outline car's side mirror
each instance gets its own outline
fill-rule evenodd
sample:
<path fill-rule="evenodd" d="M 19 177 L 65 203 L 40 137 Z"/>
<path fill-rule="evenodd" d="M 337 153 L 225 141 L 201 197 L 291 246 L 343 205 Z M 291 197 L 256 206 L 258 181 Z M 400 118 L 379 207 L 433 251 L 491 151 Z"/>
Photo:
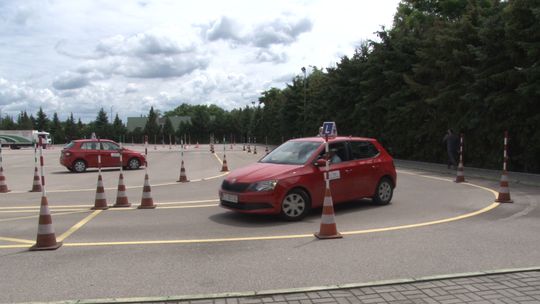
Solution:
<path fill-rule="evenodd" d="M 318 167 L 322 167 L 326 166 L 326 159 L 322 158 L 317 159 L 314 163 L 314 166 Z"/>

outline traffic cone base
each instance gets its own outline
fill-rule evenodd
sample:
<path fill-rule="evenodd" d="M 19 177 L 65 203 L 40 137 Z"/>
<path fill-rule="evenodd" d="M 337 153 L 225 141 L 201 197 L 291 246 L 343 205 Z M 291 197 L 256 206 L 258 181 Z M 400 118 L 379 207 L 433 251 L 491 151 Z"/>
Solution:
<path fill-rule="evenodd" d="M 34 245 L 29 248 L 30 251 L 34 251 L 51 250 L 55 250 L 62 246 L 64 244 L 61 242 L 56 242 L 56 240 L 55 236 L 49 237 L 39 237 L 38 235 L 38 243 L 41 242 L 55 242 L 55 245 L 39 247 L 38 248 L 37 244 Z"/>
<path fill-rule="evenodd" d="M 38 174 L 38 170 L 36 166 L 34 172 L 33 184 L 32 189 L 28 192 L 41 192 L 42 190 L 42 188 L 39 175 Z"/>

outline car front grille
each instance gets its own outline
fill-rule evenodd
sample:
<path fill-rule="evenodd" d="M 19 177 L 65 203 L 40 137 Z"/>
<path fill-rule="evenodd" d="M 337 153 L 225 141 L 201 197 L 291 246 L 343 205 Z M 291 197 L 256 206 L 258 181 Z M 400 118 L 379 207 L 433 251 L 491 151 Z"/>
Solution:
<path fill-rule="evenodd" d="M 231 183 L 225 180 L 224 180 L 222 184 L 222 190 L 230 191 L 235 192 L 243 192 L 248 188 L 250 184 L 248 183 Z"/>

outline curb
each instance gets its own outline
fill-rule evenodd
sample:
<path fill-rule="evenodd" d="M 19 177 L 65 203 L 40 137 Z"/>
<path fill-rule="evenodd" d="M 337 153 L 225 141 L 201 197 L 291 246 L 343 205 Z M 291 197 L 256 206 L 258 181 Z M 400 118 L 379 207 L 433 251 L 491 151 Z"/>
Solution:
<path fill-rule="evenodd" d="M 439 173 L 452 176 L 456 176 L 456 170 L 447 169 L 447 165 L 436 163 L 432 163 L 406 160 L 394 159 L 396 166 L 402 168 L 418 170 L 422 170 Z M 525 173 L 512 171 L 508 171 L 508 178 L 510 182 L 518 184 L 533 186 L 540 186 L 540 174 Z M 502 170 L 496 170 L 468 167 L 464 167 L 465 177 L 472 177 L 495 181 L 500 181 Z"/>
<path fill-rule="evenodd" d="M 283 289 L 258 291 L 232 292 L 209 294 L 183 295 L 176 296 L 154 297 L 113 298 L 96 299 L 76 300 L 45 302 L 21 302 L 18 304 L 97 304 L 144 303 L 179 301 L 206 300 L 224 299 L 231 298 L 279 295 L 297 293 L 359 288 L 385 286 L 403 284 L 408 284 L 442 280 L 465 278 L 493 275 L 509 274 L 514 273 L 540 271 L 540 266 L 524 268 L 514 268 L 463 273 L 430 276 L 415 278 L 409 278 L 389 280 L 376 281 L 361 283 L 342 284 L 334 285 Z"/>

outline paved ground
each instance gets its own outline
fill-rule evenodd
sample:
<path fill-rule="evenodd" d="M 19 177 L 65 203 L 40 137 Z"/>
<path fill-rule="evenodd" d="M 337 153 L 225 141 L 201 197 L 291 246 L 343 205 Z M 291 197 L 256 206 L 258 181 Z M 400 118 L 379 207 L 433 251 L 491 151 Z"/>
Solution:
<path fill-rule="evenodd" d="M 540 303 L 540 268 L 523 270 L 501 271 L 489 273 L 475 273 L 450 276 L 400 280 L 384 282 L 376 282 L 343 286 L 314 287 L 299 291 L 266 291 L 238 294 L 224 294 L 136 299 L 113 299 L 91 300 L 72 303 L 181 303 L 204 304 L 263 304 L 267 303 L 280 304 L 321 304 L 328 303 L 351 304 L 359 303 L 372 304 L 488 304 L 535 304 Z"/>
<path fill-rule="evenodd" d="M 428 297 L 399 301 L 397 294 L 393 303 L 476 303 L 474 297 L 468 302 L 447 298 L 434 299 L 428 285 L 416 285 L 409 278 L 423 278 L 427 276 L 508 268 L 539 266 L 540 190 L 523 183 L 510 185 L 515 204 L 493 205 L 494 191 L 499 186 L 495 180 L 465 174 L 472 184 L 456 184 L 452 182 L 454 172 L 428 164 L 415 167 L 398 165 L 399 179 L 393 204 L 379 208 L 362 201 L 336 207 L 338 227 L 346 238 L 336 241 L 315 241 L 312 234 L 318 228 L 321 213 L 316 211 L 300 223 L 284 223 L 272 217 L 244 216 L 217 207 L 216 190 L 221 180 L 219 159 L 205 150 L 186 154 L 188 176 L 193 183 L 177 184 L 179 154 L 162 147 L 150 155 L 150 176 L 157 208 L 153 211 L 127 210 L 95 212 L 89 210 L 94 198 L 96 172 L 71 174 L 57 164 L 58 150 L 47 152 L 46 169 L 49 183 L 48 194 L 58 237 L 65 238 L 63 247 L 56 251 L 45 253 L 28 252 L 26 248 L 33 243 L 36 231 L 36 213 L 40 194 L 28 193 L 33 163 L 18 156 L 29 151 L 10 151 L 4 158 L 11 193 L 0 196 L 0 302 L 10 303 L 39 300 L 145 297 L 147 302 L 178 301 L 186 297 L 154 298 L 163 296 L 203 294 L 194 298 L 208 298 L 209 293 L 246 292 L 227 299 L 222 293 L 206 302 L 279 302 L 302 303 L 361 302 L 354 290 L 364 290 L 364 284 L 349 283 L 401 279 L 391 283 L 407 283 L 401 286 L 428 287 L 417 294 Z M 135 207 L 140 199 L 143 170 L 126 172 L 128 195 Z M 538 270 L 520 273 L 537 277 L 523 279 L 532 286 L 509 285 L 503 289 L 527 292 L 537 304 Z M 227 155 L 231 169 L 253 161 L 258 157 L 237 151 Z M 118 170 L 107 170 L 104 174 L 109 204 L 114 200 Z M 486 293 L 482 303 L 514 303 L 507 299 L 490 297 L 488 287 L 499 288 L 493 284 L 474 288 Z M 301 287 L 282 294 L 271 292 L 253 298 L 255 291 Z M 348 288 L 349 291 L 309 291 L 309 286 L 332 286 L 321 289 Z M 498 274 L 497 281 L 516 281 L 516 274 Z M 363 299 L 365 303 L 379 303 L 374 292 Z"/>

